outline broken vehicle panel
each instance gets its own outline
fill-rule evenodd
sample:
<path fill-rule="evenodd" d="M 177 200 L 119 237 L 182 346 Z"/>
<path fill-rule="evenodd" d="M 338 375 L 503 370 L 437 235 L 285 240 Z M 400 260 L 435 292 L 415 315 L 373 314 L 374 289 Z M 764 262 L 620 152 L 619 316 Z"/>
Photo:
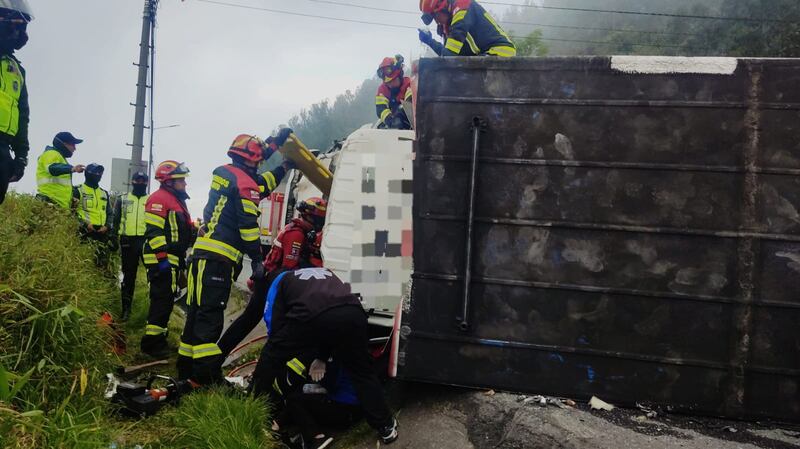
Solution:
<path fill-rule="evenodd" d="M 400 376 L 424 381 L 588 398 L 595 395 L 615 404 L 650 402 L 688 411 L 733 417 L 799 420 L 800 408 L 800 178 L 800 60 L 709 58 L 588 57 L 501 60 L 493 58 L 442 58 L 421 60 L 416 114 L 417 136 L 414 175 L 414 269 L 412 294 L 405 304 L 398 361 Z M 476 139 L 478 154 L 474 182 L 474 206 L 470 207 L 472 153 Z M 487 125 L 478 135 L 471 129 L 475 118 Z"/>

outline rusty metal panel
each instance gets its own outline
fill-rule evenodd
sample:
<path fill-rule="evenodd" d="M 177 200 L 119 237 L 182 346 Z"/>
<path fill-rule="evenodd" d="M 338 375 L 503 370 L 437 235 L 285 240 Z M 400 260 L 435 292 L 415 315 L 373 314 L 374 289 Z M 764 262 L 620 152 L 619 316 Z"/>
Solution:
<path fill-rule="evenodd" d="M 693 71 L 691 59 L 660 61 L 678 67 L 674 73 L 620 70 L 610 57 L 525 59 L 467 58 L 422 59 L 420 66 L 414 182 L 414 269 L 412 293 L 404 308 L 399 374 L 407 379 L 588 398 L 591 394 L 619 404 L 649 402 L 687 411 L 732 417 L 800 420 L 800 103 L 800 60 L 712 60 L 731 71 Z"/>

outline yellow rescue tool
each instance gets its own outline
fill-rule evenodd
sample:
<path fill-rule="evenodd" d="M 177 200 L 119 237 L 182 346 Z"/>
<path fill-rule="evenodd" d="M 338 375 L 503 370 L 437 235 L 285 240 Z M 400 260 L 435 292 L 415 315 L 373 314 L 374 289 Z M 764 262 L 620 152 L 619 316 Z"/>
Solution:
<path fill-rule="evenodd" d="M 287 158 L 294 162 L 299 170 L 309 179 L 309 181 L 321 191 L 325 197 L 329 196 L 331 190 L 333 175 L 327 168 L 322 165 L 319 161 L 293 132 L 286 141 L 279 151 Z"/>

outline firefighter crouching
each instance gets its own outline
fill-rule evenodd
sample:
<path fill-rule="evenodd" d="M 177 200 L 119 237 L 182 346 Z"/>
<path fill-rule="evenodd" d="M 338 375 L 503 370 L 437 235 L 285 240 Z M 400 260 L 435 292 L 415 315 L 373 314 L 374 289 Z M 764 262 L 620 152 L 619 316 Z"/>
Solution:
<path fill-rule="evenodd" d="M 200 230 L 193 251 L 188 274 L 188 313 L 179 349 L 178 374 L 180 379 L 190 379 L 202 385 L 222 382 L 221 364 L 222 352 L 216 343 L 223 329 L 224 314 L 232 285 L 241 270 L 244 256 L 249 256 L 252 265 L 253 279 L 262 279 L 265 272 L 261 263 L 260 232 L 258 224 L 258 204 L 261 198 L 257 170 L 258 165 L 270 151 L 269 146 L 258 137 L 242 134 L 234 140 L 227 152 L 233 163 L 215 168 L 213 173 L 209 199 L 203 214 L 205 225 Z"/>
<path fill-rule="evenodd" d="M 319 251 L 327 208 L 327 202 L 321 198 L 310 198 L 297 205 L 300 216 L 285 226 L 274 240 L 272 248 L 264 263 L 264 268 L 267 273 L 282 269 L 291 270 L 302 268 L 322 266 L 322 259 Z M 227 356 L 258 324 L 262 318 L 266 302 L 267 284 L 262 280 L 254 280 L 252 288 L 252 293 L 246 308 L 228 328 L 218 344 L 222 354 L 219 360 L 220 365 Z"/>
<path fill-rule="evenodd" d="M 380 121 L 379 128 L 411 130 L 411 123 L 403 107 L 403 103 L 412 101 L 412 94 L 411 79 L 404 76 L 403 65 L 404 59 L 400 54 L 395 56 L 384 58 L 377 71 L 377 75 L 382 81 L 376 95 L 376 112 Z"/>
<path fill-rule="evenodd" d="M 161 163 L 156 170 L 155 177 L 161 184 L 160 188 L 148 198 L 145 208 L 145 241 L 143 253 L 144 262 L 148 270 L 148 279 L 150 283 L 150 302 L 145 335 L 141 341 L 141 352 L 159 358 L 168 355 L 167 336 L 169 320 L 177 290 L 178 273 L 185 268 L 186 253 L 192 242 L 193 230 L 192 220 L 185 202 L 188 197 L 186 193 L 186 179 L 190 170 L 182 163 L 169 160 Z"/>

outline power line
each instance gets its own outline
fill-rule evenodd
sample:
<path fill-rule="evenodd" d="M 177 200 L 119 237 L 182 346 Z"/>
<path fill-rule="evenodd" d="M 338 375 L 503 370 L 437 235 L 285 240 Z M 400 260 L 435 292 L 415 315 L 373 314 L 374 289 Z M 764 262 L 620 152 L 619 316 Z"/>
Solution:
<path fill-rule="evenodd" d="M 361 20 L 341 18 L 311 14 L 245 5 L 215 0 L 195 0 L 198 2 L 243 9 L 254 10 L 296 16 L 326 20 L 354 23 L 386 27 L 417 30 L 416 26 L 384 23 Z M 688 50 L 700 50 L 700 48 L 687 47 L 678 45 L 633 43 L 629 42 L 619 43 L 614 42 L 571 39 L 548 38 L 539 38 L 544 41 L 561 42 L 579 43 L 601 45 L 627 45 L 639 47 L 666 48 L 678 48 Z M 523 39 L 526 37 L 514 36 L 510 36 L 515 39 Z"/>
<path fill-rule="evenodd" d="M 581 27 L 577 26 L 555 25 L 529 22 L 501 21 L 499 23 L 513 25 L 524 25 L 564 29 L 588 30 L 595 31 L 618 32 L 627 32 L 647 34 L 677 35 L 684 36 L 696 36 L 696 34 L 689 33 L 669 32 L 664 32 L 645 30 L 638 30 L 611 28 Z M 419 11 L 410 11 L 376 7 L 356 4 L 329 0 L 306 0 L 315 3 L 320 3 L 383 12 L 399 13 L 402 14 L 420 15 Z"/>
<path fill-rule="evenodd" d="M 733 21 L 746 22 L 796 23 L 792 21 L 779 19 L 769 18 L 728 17 L 726 16 L 712 16 L 651 12 L 641 12 L 625 10 L 610 10 L 587 8 L 564 7 L 548 6 L 541 6 L 526 4 L 518 4 L 505 2 L 487 1 L 483 1 L 480 3 L 487 4 L 531 8 L 547 10 L 556 10 L 578 12 L 586 12 L 631 15 L 633 15 L 694 19 Z"/>

